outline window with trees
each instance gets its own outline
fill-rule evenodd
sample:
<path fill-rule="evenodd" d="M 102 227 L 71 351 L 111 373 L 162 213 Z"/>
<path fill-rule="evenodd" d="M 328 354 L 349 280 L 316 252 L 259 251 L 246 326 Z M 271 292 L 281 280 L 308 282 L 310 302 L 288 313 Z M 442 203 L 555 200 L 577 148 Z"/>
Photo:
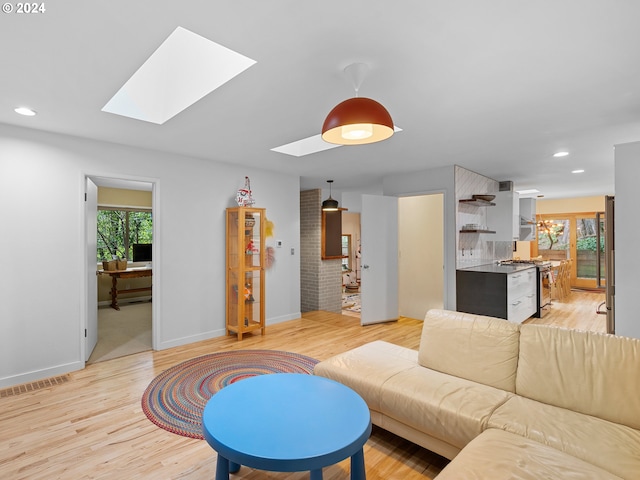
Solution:
<path fill-rule="evenodd" d="M 124 209 L 99 207 L 97 214 L 97 261 L 110 260 L 115 256 L 121 259 L 133 260 L 133 245 L 139 243 L 152 243 L 152 213 L 150 209 Z"/>

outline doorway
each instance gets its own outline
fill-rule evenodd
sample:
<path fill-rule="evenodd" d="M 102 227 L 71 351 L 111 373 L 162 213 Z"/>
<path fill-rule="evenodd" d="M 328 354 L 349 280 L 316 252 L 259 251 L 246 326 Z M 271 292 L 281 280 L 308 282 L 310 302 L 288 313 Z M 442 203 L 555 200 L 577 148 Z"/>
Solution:
<path fill-rule="evenodd" d="M 97 176 L 86 176 L 87 187 L 85 204 L 86 250 L 88 287 L 86 294 L 85 360 L 87 364 L 98 362 L 153 349 L 157 307 L 151 300 L 157 283 L 158 265 L 157 259 L 152 256 L 157 249 L 157 216 L 147 228 L 146 236 L 141 232 L 140 219 L 145 218 L 150 224 L 155 212 L 155 182 Z M 113 263 L 112 257 L 126 259 L 125 276 L 108 274 L 102 261 Z M 144 251 L 151 256 L 137 258 L 133 248 L 142 244 L 146 247 Z M 113 285 L 117 285 L 117 293 L 114 298 L 111 293 Z M 116 269 L 123 270 L 123 264 L 120 260 Z"/>
<path fill-rule="evenodd" d="M 430 308 L 443 308 L 444 304 L 444 193 L 432 193 L 398 198 L 398 315 L 422 320 Z M 350 262 L 355 278 L 360 288 L 360 241 L 361 237 L 359 213 L 350 213 L 355 220 L 347 224 L 343 221 L 343 233 L 350 235 L 353 253 Z M 361 307 L 360 302 L 360 291 L 366 289 L 366 284 L 359 289 L 357 297 L 344 291 L 345 278 L 343 274 L 343 314 L 359 316 Z"/>
<path fill-rule="evenodd" d="M 399 230 L 399 256 L 398 260 L 399 272 L 399 315 L 422 320 L 428 310 L 434 308 L 443 308 L 444 302 L 444 193 L 422 195 L 399 198 Z"/>
<path fill-rule="evenodd" d="M 355 317 L 360 318 L 360 277 L 361 273 L 360 256 L 360 213 L 352 213 L 345 211 L 342 214 L 342 259 L 341 263 L 342 283 L 342 314 Z"/>

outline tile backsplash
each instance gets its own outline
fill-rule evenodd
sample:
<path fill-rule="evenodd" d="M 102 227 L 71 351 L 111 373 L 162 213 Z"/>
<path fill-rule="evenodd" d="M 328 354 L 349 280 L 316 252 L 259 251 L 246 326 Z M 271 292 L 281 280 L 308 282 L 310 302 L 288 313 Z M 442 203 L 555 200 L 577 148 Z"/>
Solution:
<path fill-rule="evenodd" d="M 474 206 L 459 202 L 459 200 L 470 199 L 475 194 L 496 194 L 499 189 L 499 182 L 456 165 L 455 170 L 455 190 L 457 210 L 456 231 L 456 268 L 465 268 L 490 263 L 512 257 L 513 242 L 497 241 L 491 240 L 491 234 L 485 233 L 460 233 L 464 225 L 473 224 L 477 225 L 482 229 L 493 230 L 487 219 L 487 209 L 491 206 L 483 207 Z"/>

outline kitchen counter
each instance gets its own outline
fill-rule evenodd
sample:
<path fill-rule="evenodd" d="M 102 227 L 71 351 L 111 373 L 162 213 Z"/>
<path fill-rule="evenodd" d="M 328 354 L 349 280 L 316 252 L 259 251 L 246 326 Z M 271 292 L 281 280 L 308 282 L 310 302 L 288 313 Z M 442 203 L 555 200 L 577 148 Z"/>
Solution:
<path fill-rule="evenodd" d="M 537 267 L 533 264 L 510 264 L 500 265 L 494 263 L 456 270 L 456 311 L 507 319 L 508 321 L 521 322 L 535 314 L 537 309 Z"/>
<path fill-rule="evenodd" d="M 468 272 L 496 273 L 501 274 L 508 274 L 517 272 L 529 269 L 536 268 L 536 265 L 530 264 L 519 264 L 499 265 L 495 264 L 488 264 L 465 268 L 457 270 Z"/>

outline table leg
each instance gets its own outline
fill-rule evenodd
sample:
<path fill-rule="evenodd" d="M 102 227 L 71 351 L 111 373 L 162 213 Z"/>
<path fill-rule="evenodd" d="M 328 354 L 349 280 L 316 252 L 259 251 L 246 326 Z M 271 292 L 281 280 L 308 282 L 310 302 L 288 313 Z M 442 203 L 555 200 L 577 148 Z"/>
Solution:
<path fill-rule="evenodd" d="M 217 460 L 216 473 L 215 480 L 229 480 L 230 466 L 229 464 L 230 462 L 225 458 L 222 455 L 218 454 Z"/>
<path fill-rule="evenodd" d="M 312 470 L 310 473 L 310 480 L 322 480 L 323 478 L 322 468 L 317 470 Z"/>
<path fill-rule="evenodd" d="M 240 469 L 241 465 L 233 462 L 229 461 L 229 472 L 232 473 L 237 473 Z"/>
<path fill-rule="evenodd" d="M 366 473 L 365 469 L 363 449 L 362 448 L 351 457 L 351 480 L 366 480 Z"/>
<path fill-rule="evenodd" d="M 117 277 L 116 275 L 112 275 L 111 301 L 111 307 L 117 310 L 121 310 L 120 309 L 117 303 Z"/>

